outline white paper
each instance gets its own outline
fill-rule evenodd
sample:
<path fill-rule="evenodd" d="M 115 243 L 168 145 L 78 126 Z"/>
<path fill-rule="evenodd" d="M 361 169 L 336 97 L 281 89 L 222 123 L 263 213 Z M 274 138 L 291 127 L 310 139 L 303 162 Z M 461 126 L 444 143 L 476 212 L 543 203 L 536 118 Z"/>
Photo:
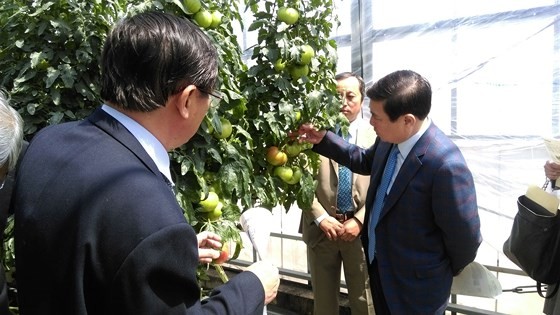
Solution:
<path fill-rule="evenodd" d="M 271 230 L 270 229 L 272 218 L 272 214 L 270 210 L 260 207 L 254 207 L 256 208 L 251 208 L 243 212 L 240 218 L 240 222 L 243 229 L 247 234 L 253 246 L 257 253 L 258 257 L 262 260 L 266 258 L 268 251 L 268 247 Z"/>
<path fill-rule="evenodd" d="M 262 260 L 266 258 L 268 251 L 268 247 L 271 230 L 270 229 L 272 217 L 271 211 L 265 208 L 259 207 L 251 208 L 243 212 L 240 217 L 240 222 L 243 229 L 247 234 L 260 260 Z M 266 304 L 263 311 L 263 315 L 268 315 Z"/>
<path fill-rule="evenodd" d="M 489 298 L 494 298 L 502 293 L 502 288 L 500 283 L 496 276 L 485 267 L 479 263 L 475 262 L 472 262 L 464 268 L 464 269 L 458 276 L 454 277 L 451 289 L 452 294 L 464 295 Z"/>

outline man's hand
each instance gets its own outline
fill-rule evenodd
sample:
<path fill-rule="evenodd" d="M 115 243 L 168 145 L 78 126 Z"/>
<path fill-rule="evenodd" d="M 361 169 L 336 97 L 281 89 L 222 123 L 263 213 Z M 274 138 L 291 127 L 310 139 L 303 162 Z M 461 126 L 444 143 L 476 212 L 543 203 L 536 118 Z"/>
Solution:
<path fill-rule="evenodd" d="M 321 229 L 325 234 L 329 240 L 336 240 L 341 233 L 343 233 L 344 229 L 344 225 L 332 217 L 328 216 L 320 222 L 319 226 Z"/>
<path fill-rule="evenodd" d="M 221 240 L 221 236 L 211 232 L 205 231 L 198 234 L 197 236 L 199 251 L 199 263 L 211 263 L 215 259 L 217 259 L 220 255 L 220 250 L 222 246 Z"/>
<path fill-rule="evenodd" d="M 300 141 L 305 141 L 314 144 L 321 142 L 325 135 L 327 131 L 325 130 L 316 130 L 314 126 L 310 124 L 304 124 L 299 127 L 298 132 L 299 137 Z"/>
<path fill-rule="evenodd" d="M 344 241 L 348 241 L 348 242 L 352 241 L 358 237 L 360 233 L 362 228 L 362 224 L 355 218 L 353 218 L 348 220 L 343 223 L 343 232 L 340 236 L 340 238 Z"/>
<path fill-rule="evenodd" d="M 279 272 L 278 268 L 274 266 L 271 262 L 265 261 L 259 261 L 254 263 L 247 268 L 247 271 L 253 272 L 257 276 L 261 282 L 263 286 L 265 295 L 265 299 L 264 303 L 266 305 L 273 301 L 276 297 L 280 281 L 279 276 Z"/>
<path fill-rule="evenodd" d="M 550 179 L 553 180 L 557 180 L 560 176 L 560 164 L 556 163 L 553 161 L 546 161 L 545 165 L 544 166 L 545 176 Z"/>

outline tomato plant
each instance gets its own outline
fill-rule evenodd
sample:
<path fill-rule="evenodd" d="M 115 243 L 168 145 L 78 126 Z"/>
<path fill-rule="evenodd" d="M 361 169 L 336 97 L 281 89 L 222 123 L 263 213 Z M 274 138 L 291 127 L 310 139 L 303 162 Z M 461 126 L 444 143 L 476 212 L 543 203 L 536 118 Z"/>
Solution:
<path fill-rule="evenodd" d="M 247 1 L 255 19 L 248 29 L 258 34 L 258 43 L 253 47 L 251 68 L 241 76 L 241 85 L 247 98 L 248 109 L 245 114 L 251 118 L 251 123 L 247 125 L 247 130 L 252 137 L 255 156 L 264 155 L 270 147 L 277 146 L 282 152 L 292 140 L 288 135 L 302 123 L 310 122 L 321 128 L 329 128 L 339 124 L 345 124 L 344 119 L 339 113 L 340 102 L 336 94 L 336 83 L 334 78 L 336 67 L 336 43 L 329 39 L 332 28 L 336 20 L 333 14 L 333 3 L 329 0 L 319 1 L 275 0 L 259 1 Z M 254 161 L 253 182 L 257 199 L 265 206 L 282 205 L 288 210 L 295 202 L 303 210 L 309 209 L 313 199 L 315 188 L 314 178 L 319 162 L 318 156 L 308 150 L 301 154 L 295 154 L 295 149 L 289 148 L 291 155 L 284 165 L 290 168 L 296 166 L 301 170 L 301 178 L 292 185 L 274 175 L 274 167 L 264 159 Z M 292 20 L 288 19 L 286 8 L 292 8 L 298 15 L 296 20 L 292 10 Z"/>

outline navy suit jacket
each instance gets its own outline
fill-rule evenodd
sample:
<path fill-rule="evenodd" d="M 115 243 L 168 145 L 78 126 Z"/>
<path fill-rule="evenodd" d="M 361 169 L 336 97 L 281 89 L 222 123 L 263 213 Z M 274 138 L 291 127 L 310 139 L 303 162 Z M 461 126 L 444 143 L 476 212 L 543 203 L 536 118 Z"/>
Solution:
<path fill-rule="evenodd" d="M 10 207 L 14 183 L 14 178 L 17 171 L 17 167 L 9 171 L 5 179 L 4 186 L 0 191 L 0 231 L 3 231 L 0 235 L 0 243 L 2 243 L 6 240 L 3 239 L 4 233 L 9 216 L 13 214 L 12 210 Z M 0 260 L 0 314 L 9 314 L 9 298 L 6 274 L 2 263 Z M 22 148 L 18 160 L 18 166 L 25 152 L 29 142 L 23 141 Z"/>
<path fill-rule="evenodd" d="M 388 306 L 392 315 L 407 314 L 443 314 L 448 302 L 453 276 L 475 259 L 478 248 L 482 240 L 473 178 L 459 149 L 443 132 L 432 123 L 415 145 L 405 160 L 387 197 L 376 228 L 376 257 L 379 277 Z M 313 150 L 349 167 L 353 172 L 372 175 L 367 197 L 365 219 L 362 240 L 364 248 L 368 249 L 368 234 L 372 232 L 368 224 L 375 196 L 392 144 L 377 139 L 372 147 L 365 149 L 346 143 L 332 132 L 328 132 L 322 142 L 314 146 Z"/>
<path fill-rule="evenodd" d="M 213 292 L 210 297 L 201 302 L 196 273 L 198 263 L 198 246 L 195 232 L 186 220 L 171 190 L 153 161 L 133 135 L 122 125 L 99 108 L 86 120 L 49 127 L 37 134 L 31 142 L 18 172 L 14 197 L 17 280 L 20 309 L 23 314 L 262 314 L 264 305 L 264 290 L 256 275 L 250 272 L 243 272 Z"/>

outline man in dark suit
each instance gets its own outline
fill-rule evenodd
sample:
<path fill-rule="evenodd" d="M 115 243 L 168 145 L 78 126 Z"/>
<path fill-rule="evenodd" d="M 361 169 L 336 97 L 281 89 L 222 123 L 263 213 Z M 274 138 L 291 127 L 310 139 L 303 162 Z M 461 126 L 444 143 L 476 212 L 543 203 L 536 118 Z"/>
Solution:
<path fill-rule="evenodd" d="M 17 111 L 8 104 L 8 99 L 4 94 L 0 92 L 0 245 L 3 241 L 3 234 L 9 214 L 9 208 L 11 199 L 13 184 L 13 177 L 20 153 L 24 145 L 23 136 L 23 120 Z M 0 314 L 9 314 L 9 300 L 6 276 L 3 266 L 2 261 L 0 261 Z"/>
<path fill-rule="evenodd" d="M 212 233 L 196 234 L 186 220 L 171 188 L 168 151 L 185 143 L 194 135 L 208 110 L 217 78 L 217 53 L 207 36 L 191 22 L 168 14 L 151 12 L 140 14 L 120 21 L 107 37 L 103 52 L 101 94 L 106 103 L 85 120 L 45 128 L 32 139 L 18 172 L 14 199 L 17 278 L 20 310 L 24 314 L 261 314 L 264 306 L 274 299 L 279 282 L 278 269 L 267 262 L 258 262 L 213 291 L 208 298 L 201 301 L 196 271 L 199 262 L 209 262 L 219 256 L 220 238 Z"/>
<path fill-rule="evenodd" d="M 364 149 L 346 142 L 332 132 L 318 131 L 310 125 L 300 126 L 300 138 L 315 144 L 313 150 L 349 167 L 353 172 L 372 175 L 366 202 L 365 226 L 362 241 L 369 264 L 369 273 L 376 314 L 411 315 L 444 314 L 448 302 L 453 276 L 459 274 L 464 267 L 474 260 L 481 241 L 480 226 L 473 178 L 459 149 L 428 117 L 431 106 L 431 87 L 427 80 L 413 71 L 404 70 L 394 72 L 380 79 L 365 93 L 370 99 L 371 122 L 378 137 L 372 147 Z"/>

